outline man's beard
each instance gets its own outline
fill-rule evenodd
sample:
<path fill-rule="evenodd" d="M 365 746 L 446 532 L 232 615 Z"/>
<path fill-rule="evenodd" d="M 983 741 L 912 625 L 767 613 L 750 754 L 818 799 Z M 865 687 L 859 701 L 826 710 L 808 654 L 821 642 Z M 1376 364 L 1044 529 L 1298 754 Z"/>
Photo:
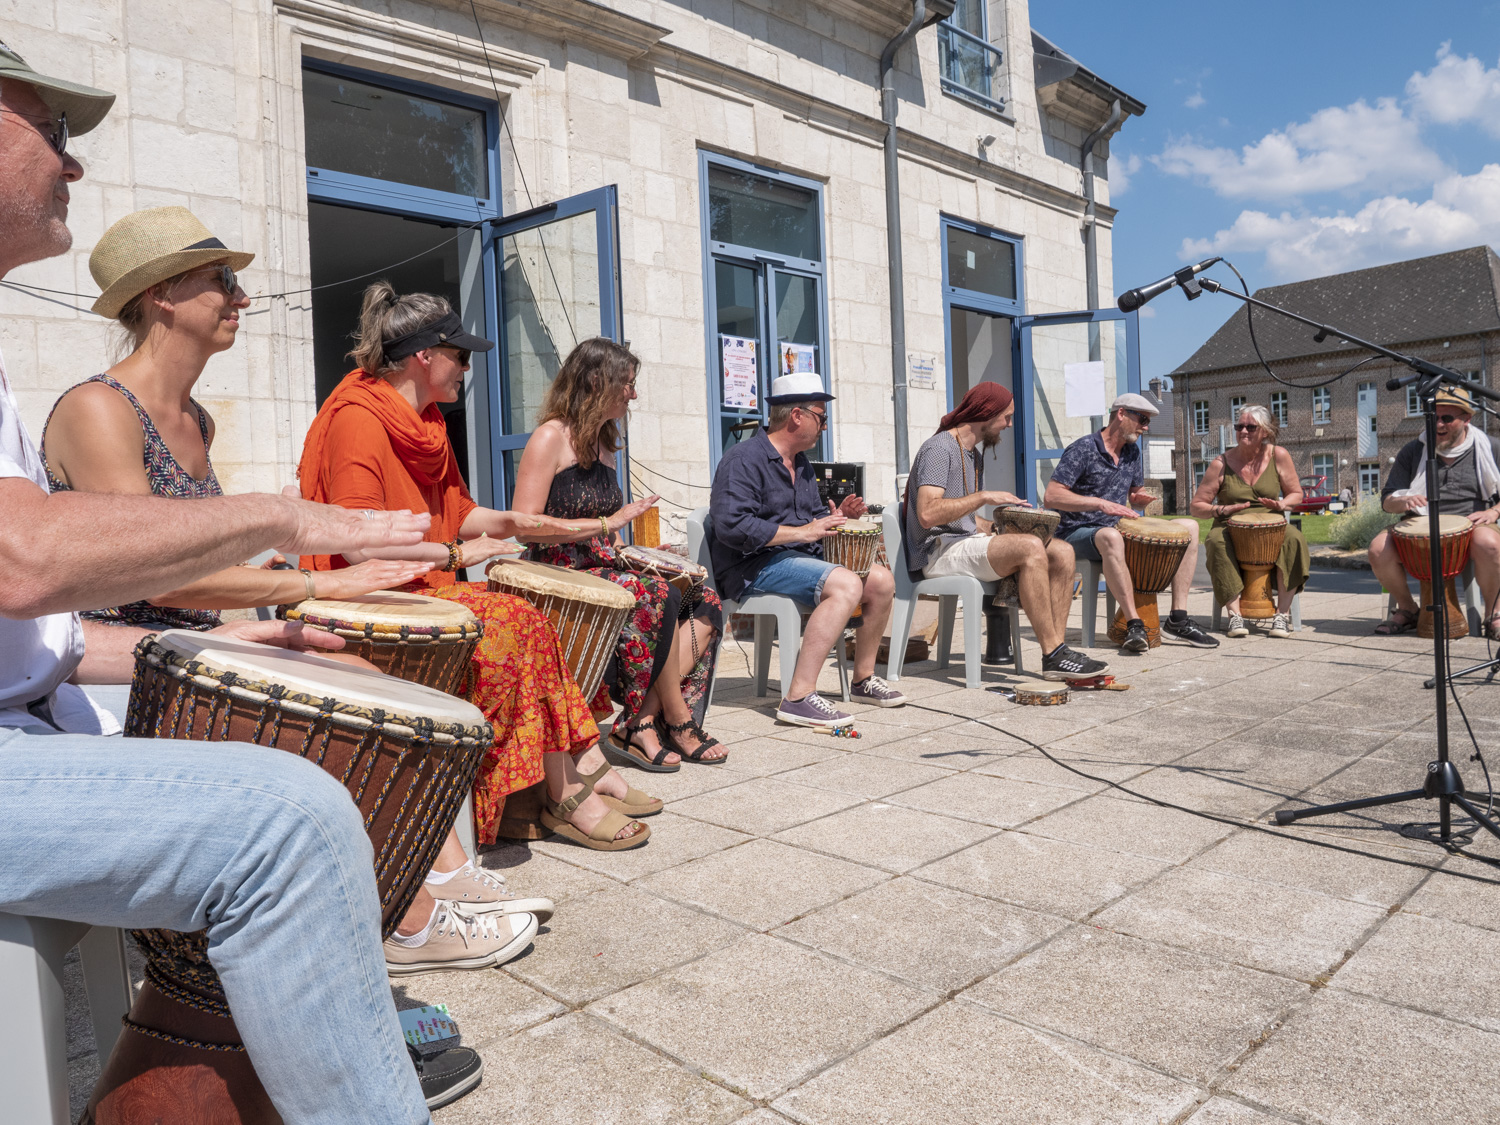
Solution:
<path fill-rule="evenodd" d="M 26 263 L 60 255 L 71 249 L 73 237 L 65 221 L 56 214 L 54 197 L 50 195 L 43 201 L 23 193 L 8 200 L 0 200 L 0 236 L 8 245 L 8 252 L 4 256 L 11 268 Z"/>
<path fill-rule="evenodd" d="M 1463 441 L 1467 435 L 1467 426 L 1456 435 L 1451 433 L 1447 435 L 1439 437 L 1437 443 L 1437 451 L 1441 453 L 1450 450 Z"/>

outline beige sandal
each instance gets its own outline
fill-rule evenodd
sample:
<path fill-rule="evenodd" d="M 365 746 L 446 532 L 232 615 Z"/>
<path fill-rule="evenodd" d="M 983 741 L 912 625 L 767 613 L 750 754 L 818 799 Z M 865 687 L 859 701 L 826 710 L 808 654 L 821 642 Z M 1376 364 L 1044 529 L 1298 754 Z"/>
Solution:
<path fill-rule="evenodd" d="M 665 805 L 661 799 L 653 797 L 627 784 L 627 795 L 622 799 L 603 793 L 596 793 L 607 805 L 629 818 L 638 818 L 659 814 Z M 591 774 L 579 773 L 580 777 L 591 790 L 604 775 L 613 769 L 607 760 L 600 768 Z"/>
<path fill-rule="evenodd" d="M 570 841 L 594 850 L 610 851 L 631 849 L 644 844 L 650 837 L 650 827 L 640 824 L 641 831 L 626 838 L 617 838 L 619 831 L 634 822 L 612 807 L 591 832 L 586 832 L 566 820 L 593 791 L 591 783 L 585 782 L 584 789 L 556 804 L 548 797 L 541 815 L 542 824 L 554 833 Z"/>

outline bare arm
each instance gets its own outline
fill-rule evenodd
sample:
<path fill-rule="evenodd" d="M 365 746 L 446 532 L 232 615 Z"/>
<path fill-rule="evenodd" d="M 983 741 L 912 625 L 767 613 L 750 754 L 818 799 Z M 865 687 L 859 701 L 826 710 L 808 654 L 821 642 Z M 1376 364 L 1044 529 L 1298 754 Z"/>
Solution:
<path fill-rule="evenodd" d="M 1004 491 L 981 491 L 957 498 L 945 498 L 944 489 L 936 485 L 923 485 L 918 488 L 916 499 L 916 515 L 918 523 L 925 529 L 954 523 L 986 505 L 1023 503 L 1018 497 Z"/>
<path fill-rule="evenodd" d="M 525 542 L 550 543 L 583 542 L 605 534 L 606 529 L 597 518 L 566 521 L 543 515 L 554 477 L 574 459 L 568 434 L 558 422 L 548 422 L 539 427 L 528 440 L 519 465 L 512 500 L 513 512 L 475 511 L 468 520 L 478 518 L 496 529 L 488 534 L 511 535 Z M 610 538 L 658 501 L 660 497 L 653 495 L 628 504 L 605 518 Z"/>
<path fill-rule="evenodd" d="M 170 592 L 146 599 L 155 606 L 197 609 L 239 609 L 295 603 L 308 597 L 308 577 L 312 584 L 312 598 L 345 599 L 404 585 L 432 569 L 433 563 L 422 561 L 388 561 L 376 558 L 344 569 L 316 572 L 306 577 L 298 570 L 274 570 L 243 566 L 230 567 Z M 447 563 L 447 551 L 443 547 L 443 564 Z M 391 550 L 409 550 L 413 548 L 395 548 Z"/>
<path fill-rule="evenodd" d="M 1275 446 L 1273 456 L 1276 464 L 1282 495 L 1279 502 L 1261 502 L 1268 508 L 1278 511 L 1288 511 L 1301 504 L 1304 498 L 1304 493 L 1290 452 L 1281 446 Z"/>
<path fill-rule="evenodd" d="M 1049 482 L 1044 494 L 1044 507 L 1055 510 L 1080 512 L 1097 511 L 1122 518 L 1133 518 L 1138 514 L 1134 509 L 1099 498 L 1081 495 L 1054 480 Z"/>
<path fill-rule="evenodd" d="M 1209 518 L 1215 515 L 1214 500 L 1220 490 L 1224 477 L 1224 458 L 1217 457 L 1208 465 L 1201 482 L 1194 494 L 1190 504 L 1190 514 L 1199 518 Z"/>
<path fill-rule="evenodd" d="M 358 513 L 281 496 L 262 494 L 196 499 L 78 493 L 47 494 L 25 477 L 0 477 L 0 556 L 0 616 L 22 619 L 44 614 L 124 604 L 176 588 L 273 547 L 287 553 L 334 553 L 389 543 L 407 545 L 419 542 L 431 519 L 426 514 L 380 513 L 367 520 Z"/>
<path fill-rule="evenodd" d="M 119 392 L 101 383 L 86 383 L 71 390 L 59 400 L 45 433 L 44 450 L 51 472 L 75 491 L 151 496 L 152 488 L 144 466 L 144 439 L 140 422 L 132 406 Z"/>

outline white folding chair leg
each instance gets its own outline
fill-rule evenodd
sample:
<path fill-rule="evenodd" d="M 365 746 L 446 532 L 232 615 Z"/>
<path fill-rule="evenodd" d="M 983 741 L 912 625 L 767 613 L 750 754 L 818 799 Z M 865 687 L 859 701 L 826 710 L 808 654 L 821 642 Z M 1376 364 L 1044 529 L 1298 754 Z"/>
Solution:
<path fill-rule="evenodd" d="M 1291 627 L 1292 631 L 1300 631 L 1301 627 L 1301 616 L 1300 591 L 1294 594 L 1291 609 Z"/>
<path fill-rule="evenodd" d="M 844 702 L 849 702 L 851 698 L 851 671 L 846 652 L 844 635 L 840 634 L 836 642 L 834 650 L 840 681 L 842 698 Z"/>
<path fill-rule="evenodd" d="M 456 819 L 454 827 L 460 843 L 469 860 L 478 866 L 477 843 L 474 823 L 472 790 L 465 797 Z"/>
<path fill-rule="evenodd" d="M 1215 595 L 1212 602 L 1211 625 L 1212 629 L 1215 633 L 1221 631 L 1221 626 L 1223 608 Z"/>
<path fill-rule="evenodd" d="M 133 999 L 123 930 L 111 927 L 93 927 L 78 943 L 98 1055 L 102 1067 L 123 1030 L 119 1019 L 128 1013 Z"/>
<path fill-rule="evenodd" d="M 778 610 L 776 615 L 778 639 L 780 653 L 781 699 L 789 696 L 800 652 L 802 623 L 800 609 L 793 603 L 787 600 Z"/>
<path fill-rule="evenodd" d="M 754 684 L 757 697 L 762 697 L 766 695 L 770 667 L 771 641 L 770 631 L 775 618 L 764 614 L 755 614 L 754 619 L 754 651 L 755 673 Z"/>
<path fill-rule="evenodd" d="M 63 970 L 64 958 L 88 927 L 78 923 L 0 913 L 0 1009 L 6 1016 L 0 1023 L 0 1091 L 4 1091 L 6 1119 L 49 1125 L 67 1125 L 70 1121 Z"/>
<path fill-rule="evenodd" d="M 935 656 L 938 668 L 947 668 L 950 663 L 953 633 L 958 602 L 958 595 L 939 595 L 939 605 L 937 645 Z"/>
<path fill-rule="evenodd" d="M 915 606 L 915 598 L 909 600 L 900 598 L 895 598 L 892 605 L 889 648 L 886 679 L 891 682 L 898 682 L 904 669 L 904 656 L 909 639 Z"/>
<path fill-rule="evenodd" d="M 964 660 L 966 688 L 977 689 L 982 686 L 982 673 L 980 659 L 984 644 L 983 635 L 983 623 L 982 594 L 977 596 L 965 595 L 963 599 L 963 610 L 965 634 Z"/>
<path fill-rule="evenodd" d="M 1010 608 L 1006 611 L 1009 618 L 1011 641 L 1011 649 L 1015 673 L 1019 675 L 1024 675 L 1021 641 L 1021 620 L 1022 610 L 1018 608 Z"/>
<path fill-rule="evenodd" d="M 1095 643 L 1097 621 L 1099 572 L 1092 560 L 1079 560 L 1079 570 L 1082 581 L 1081 596 L 1081 635 L 1082 643 L 1085 648 L 1092 648 Z"/>

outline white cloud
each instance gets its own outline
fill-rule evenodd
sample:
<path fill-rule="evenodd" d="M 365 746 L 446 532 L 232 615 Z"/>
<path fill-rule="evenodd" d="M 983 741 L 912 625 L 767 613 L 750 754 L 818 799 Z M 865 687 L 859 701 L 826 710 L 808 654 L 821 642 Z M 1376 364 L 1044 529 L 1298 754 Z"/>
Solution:
<path fill-rule="evenodd" d="M 1169 174 L 1199 179 L 1220 195 L 1231 198 L 1282 198 L 1349 189 L 1390 191 L 1431 184 L 1448 172 L 1440 157 L 1421 140 L 1418 123 L 1408 116 L 1393 98 L 1380 98 L 1373 107 L 1362 99 L 1348 106 L 1323 108 L 1303 122 L 1269 134 L 1236 152 L 1224 147 L 1208 147 L 1189 140 L 1172 141 L 1152 162 Z"/>
<path fill-rule="evenodd" d="M 1417 112 L 1436 123 L 1449 124 L 1476 122 L 1492 136 L 1500 137 L 1500 66 L 1488 70 L 1479 59 L 1472 56 L 1459 57 L 1453 54 L 1449 43 L 1444 43 L 1437 52 L 1437 63 L 1429 72 L 1412 74 L 1405 88 Z"/>
<path fill-rule="evenodd" d="M 1263 252 L 1268 270 L 1279 280 L 1297 280 L 1482 244 L 1500 245 L 1500 164 L 1489 164 L 1473 175 L 1449 175 L 1434 185 L 1430 199 L 1419 202 L 1391 194 L 1370 201 L 1353 214 L 1321 215 L 1243 211 L 1229 228 L 1220 230 L 1210 239 L 1184 239 L 1180 254 L 1183 261 L 1246 250 Z"/>
<path fill-rule="evenodd" d="M 1188 97 L 1183 103 L 1186 108 L 1195 109 L 1199 108 L 1206 104 L 1207 99 L 1203 95 L 1200 89 Z"/>
<path fill-rule="evenodd" d="M 1111 200 L 1123 194 L 1129 187 L 1133 176 L 1137 173 L 1142 165 L 1141 158 L 1135 154 L 1126 155 L 1122 154 L 1112 154 L 1108 162 L 1106 179 L 1109 183 Z"/>

